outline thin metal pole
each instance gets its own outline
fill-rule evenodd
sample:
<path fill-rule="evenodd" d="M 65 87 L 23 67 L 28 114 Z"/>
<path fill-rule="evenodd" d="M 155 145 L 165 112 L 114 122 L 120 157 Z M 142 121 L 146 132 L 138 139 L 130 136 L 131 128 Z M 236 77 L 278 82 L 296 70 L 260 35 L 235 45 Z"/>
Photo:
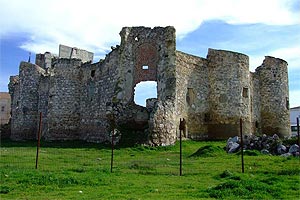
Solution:
<path fill-rule="evenodd" d="M 300 134 L 299 131 L 300 133 L 299 126 L 299 117 L 297 117 L 297 130 L 298 144 L 299 148 L 300 146 L 300 138 L 299 140 L 300 135 L 299 137 Z"/>
<path fill-rule="evenodd" d="M 179 135 L 180 141 L 180 176 L 182 176 L 182 136 L 183 122 L 180 117 L 180 137 Z"/>
<path fill-rule="evenodd" d="M 38 135 L 37 144 L 36 160 L 35 170 L 36 169 L 38 168 L 38 159 L 39 155 L 40 143 L 41 134 L 42 126 L 42 112 L 40 112 L 39 123 Z"/>
<path fill-rule="evenodd" d="M 114 128 L 112 132 L 111 145 L 111 174 L 113 171 L 113 166 L 114 152 L 114 138 L 115 130 Z"/>
<path fill-rule="evenodd" d="M 242 173 L 244 173 L 244 160 L 243 145 L 244 147 L 243 140 L 243 130 L 242 132 L 243 124 L 242 126 L 243 122 L 242 118 L 240 118 L 240 130 L 241 144 L 241 155 L 242 169 Z"/>

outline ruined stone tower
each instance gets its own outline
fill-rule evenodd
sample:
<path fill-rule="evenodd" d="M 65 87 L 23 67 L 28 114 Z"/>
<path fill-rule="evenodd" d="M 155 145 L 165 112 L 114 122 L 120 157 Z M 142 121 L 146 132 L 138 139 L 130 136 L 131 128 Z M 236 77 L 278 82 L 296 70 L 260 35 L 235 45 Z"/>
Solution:
<path fill-rule="evenodd" d="M 202 58 L 184 53 L 176 50 L 175 29 L 171 27 L 157 27 L 153 28 L 139 27 L 124 27 L 120 33 L 121 39 L 121 44 L 113 47 L 111 52 L 101 62 L 91 63 L 94 54 L 87 51 L 60 45 L 60 51 L 59 56 L 55 56 L 50 53 L 38 54 L 36 58 L 36 64 L 21 62 L 19 75 L 12 77 L 9 87 L 12 98 L 12 139 L 32 139 L 36 137 L 39 113 L 43 112 L 43 138 L 47 140 L 72 140 L 76 139 L 97 142 L 103 142 L 109 139 L 110 132 L 113 124 L 122 134 L 120 142 L 129 143 L 147 143 L 153 145 L 167 145 L 172 144 L 176 141 L 178 134 L 179 118 L 185 118 L 187 122 L 187 129 L 185 136 L 193 139 L 224 138 L 239 134 L 239 119 L 243 118 L 244 124 L 243 128 L 245 134 L 277 134 L 284 136 L 289 134 L 288 89 L 287 63 L 280 59 L 267 57 L 261 66 L 253 73 L 249 72 L 249 57 L 243 54 L 229 51 L 209 49 L 207 58 Z M 157 81 L 157 98 L 149 99 L 146 107 L 136 105 L 134 101 L 135 86 L 142 81 Z"/>

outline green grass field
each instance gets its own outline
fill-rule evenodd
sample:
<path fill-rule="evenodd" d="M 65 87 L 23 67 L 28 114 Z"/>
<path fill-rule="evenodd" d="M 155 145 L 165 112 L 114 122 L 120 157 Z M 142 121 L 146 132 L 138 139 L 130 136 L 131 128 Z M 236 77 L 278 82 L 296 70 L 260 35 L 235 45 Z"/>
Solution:
<path fill-rule="evenodd" d="M 300 199 L 300 167 L 299 158 L 262 155 L 258 152 L 245 152 L 245 174 L 241 173 L 241 159 L 239 154 L 227 154 L 223 149 L 227 142 L 205 142 L 183 141 L 183 176 L 179 176 L 179 143 L 174 146 L 153 148 L 140 146 L 129 148 L 116 148 L 114 156 L 114 164 L 113 173 L 110 173 L 111 148 L 95 144 L 91 144 L 79 142 L 48 143 L 42 142 L 41 145 L 38 169 L 35 169 L 35 161 L 36 151 L 35 142 L 21 142 L 1 141 L 1 159 L 0 168 L 1 178 L 0 199 L 37 199 L 41 200 L 48 199 L 166 199 L 282 199 Z"/>

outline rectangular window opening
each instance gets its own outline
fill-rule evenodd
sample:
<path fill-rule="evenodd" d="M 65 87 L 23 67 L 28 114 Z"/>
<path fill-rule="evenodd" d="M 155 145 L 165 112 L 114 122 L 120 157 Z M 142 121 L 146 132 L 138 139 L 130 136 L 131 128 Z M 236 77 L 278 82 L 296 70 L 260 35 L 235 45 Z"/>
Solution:
<path fill-rule="evenodd" d="M 91 77 L 94 77 L 95 75 L 95 70 L 92 70 L 91 73 Z"/>
<path fill-rule="evenodd" d="M 149 66 L 145 65 L 143 66 L 142 67 L 143 70 L 148 70 L 149 68 Z"/>
<path fill-rule="evenodd" d="M 249 96 L 249 91 L 247 90 L 250 90 L 246 87 L 243 87 L 243 90 L 242 95 L 244 98 L 248 98 Z"/>

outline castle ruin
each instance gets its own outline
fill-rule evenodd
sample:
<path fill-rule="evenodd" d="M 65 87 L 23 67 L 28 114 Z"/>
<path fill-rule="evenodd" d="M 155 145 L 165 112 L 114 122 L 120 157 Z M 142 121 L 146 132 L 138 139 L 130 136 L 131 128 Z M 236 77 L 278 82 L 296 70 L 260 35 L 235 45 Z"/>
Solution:
<path fill-rule="evenodd" d="M 92 63 L 93 53 L 83 50 L 60 45 L 59 55 L 55 56 L 48 52 L 36 55 L 36 64 L 21 61 L 19 75 L 10 77 L 9 89 L 12 99 L 11 139 L 15 140 L 36 139 L 39 120 L 39 113 L 42 112 L 42 137 L 46 140 L 82 140 L 94 142 L 103 142 L 109 140 L 112 124 L 122 133 L 121 140 L 134 143 L 147 143 L 153 145 L 169 145 L 175 142 L 179 133 L 179 118 L 186 118 L 187 128 L 184 136 L 194 139 L 222 139 L 239 134 L 239 118 L 243 119 L 243 133 L 248 134 L 277 134 L 282 137 L 290 135 L 289 116 L 289 103 L 287 62 L 281 59 L 267 56 L 260 67 L 253 73 L 249 71 L 249 58 L 245 54 L 222 50 L 209 49 L 206 59 L 191 55 L 176 50 L 175 30 L 172 26 L 152 28 L 140 27 L 125 27 L 120 31 L 121 43 L 112 49 L 105 58 L 96 63 Z M 134 101 L 135 86 L 142 81 L 157 81 L 157 99 L 148 99 L 146 107 L 136 105 Z"/>

